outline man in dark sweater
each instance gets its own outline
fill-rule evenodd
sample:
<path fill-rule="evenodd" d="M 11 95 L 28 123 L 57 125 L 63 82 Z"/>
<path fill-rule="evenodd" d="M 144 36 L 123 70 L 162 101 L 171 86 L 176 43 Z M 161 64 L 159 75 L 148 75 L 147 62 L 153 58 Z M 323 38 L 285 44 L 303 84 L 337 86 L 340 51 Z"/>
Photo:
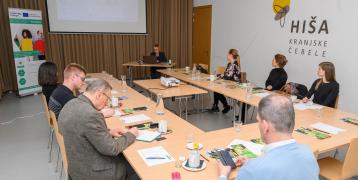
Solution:
<path fill-rule="evenodd" d="M 159 44 L 155 44 L 153 48 L 153 52 L 149 55 L 154 56 L 156 56 L 157 62 L 158 63 L 167 63 L 168 61 L 165 55 L 165 53 L 160 51 L 160 49 Z M 160 75 L 157 71 L 157 69 L 162 69 L 164 68 L 155 67 L 151 67 L 151 79 L 156 79 L 160 77 Z"/>
<path fill-rule="evenodd" d="M 72 99 L 77 98 L 74 94 L 74 92 L 78 91 L 85 83 L 85 81 L 86 71 L 84 67 L 80 65 L 75 63 L 70 63 L 72 64 L 67 65 L 64 71 L 64 80 L 63 84 L 59 85 L 53 92 L 50 97 L 48 105 L 50 110 L 54 112 L 57 118 L 62 109 L 66 103 Z"/>

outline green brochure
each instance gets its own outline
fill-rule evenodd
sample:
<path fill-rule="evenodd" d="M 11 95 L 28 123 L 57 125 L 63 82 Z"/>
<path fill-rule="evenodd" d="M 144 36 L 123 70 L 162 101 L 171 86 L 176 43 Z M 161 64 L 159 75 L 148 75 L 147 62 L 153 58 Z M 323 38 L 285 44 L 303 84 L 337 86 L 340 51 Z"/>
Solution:
<path fill-rule="evenodd" d="M 300 133 L 309 135 L 313 137 L 315 137 L 319 139 L 325 139 L 331 137 L 328 133 L 325 133 L 321 131 L 314 129 L 301 127 L 301 128 L 296 129 L 295 131 Z"/>
<path fill-rule="evenodd" d="M 353 119 L 353 118 L 348 117 L 346 118 L 342 118 L 341 120 L 348 123 L 356 125 L 358 125 L 358 120 L 357 119 Z"/>

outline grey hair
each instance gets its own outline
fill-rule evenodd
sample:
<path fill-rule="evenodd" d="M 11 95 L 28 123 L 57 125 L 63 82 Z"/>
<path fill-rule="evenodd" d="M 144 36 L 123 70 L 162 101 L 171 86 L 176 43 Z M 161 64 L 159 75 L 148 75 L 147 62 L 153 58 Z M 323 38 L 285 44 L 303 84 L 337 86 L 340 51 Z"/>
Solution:
<path fill-rule="evenodd" d="M 271 95 L 262 99 L 259 103 L 258 109 L 258 113 L 261 119 L 268 121 L 273 124 L 274 127 L 276 131 L 283 133 L 292 133 L 295 125 L 295 113 L 293 105 L 291 99 L 281 95 Z"/>
<path fill-rule="evenodd" d="M 100 79 L 95 79 L 87 83 L 88 84 L 86 90 L 86 92 L 94 92 L 98 91 L 111 90 L 112 88 L 112 87 L 107 81 Z"/>

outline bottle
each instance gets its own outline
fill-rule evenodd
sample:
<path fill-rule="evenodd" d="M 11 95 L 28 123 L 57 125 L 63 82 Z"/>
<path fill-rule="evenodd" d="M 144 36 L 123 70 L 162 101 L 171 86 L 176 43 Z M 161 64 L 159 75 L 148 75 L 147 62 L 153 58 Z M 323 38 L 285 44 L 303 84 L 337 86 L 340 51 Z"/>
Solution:
<path fill-rule="evenodd" d="M 156 110 L 156 114 L 159 115 L 164 115 L 164 107 L 163 98 L 162 100 L 163 96 L 162 94 L 157 94 Z"/>
<path fill-rule="evenodd" d="M 192 80 L 196 80 L 196 64 L 193 65 L 192 74 Z"/>
<path fill-rule="evenodd" d="M 121 88 L 123 93 L 127 92 L 126 75 L 125 77 L 125 75 L 121 75 L 121 81 L 122 79 Z"/>

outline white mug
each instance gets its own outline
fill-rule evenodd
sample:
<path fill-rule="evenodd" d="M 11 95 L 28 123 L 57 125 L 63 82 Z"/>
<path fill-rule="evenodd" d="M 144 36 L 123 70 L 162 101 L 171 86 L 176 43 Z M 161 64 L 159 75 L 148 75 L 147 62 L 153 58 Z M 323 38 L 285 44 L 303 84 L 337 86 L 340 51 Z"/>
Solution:
<path fill-rule="evenodd" d="M 158 127 L 159 127 L 159 132 L 164 133 L 168 132 L 167 131 L 167 121 L 165 120 L 160 120 Z"/>
<path fill-rule="evenodd" d="M 210 75 L 210 81 L 215 81 L 215 75 Z"/>
<path fill-rule="evenodd" d="M 297 96 L 293 95 L 291 95 L 291 98 L 292 102 L 296 102 L 297 98 Z"/>
<path fill-rule="evenodd" d="M 118 98 L 116 97 L 112 97 L 111 100 L 112 103 L 112 107 L 118 107 L 119 103 Z"/>
<path fill-rule="evenodd" d="M 186 72 L 189 72 L 190 71 L 190 67 L 186 66 L 185 68 Z"/>

